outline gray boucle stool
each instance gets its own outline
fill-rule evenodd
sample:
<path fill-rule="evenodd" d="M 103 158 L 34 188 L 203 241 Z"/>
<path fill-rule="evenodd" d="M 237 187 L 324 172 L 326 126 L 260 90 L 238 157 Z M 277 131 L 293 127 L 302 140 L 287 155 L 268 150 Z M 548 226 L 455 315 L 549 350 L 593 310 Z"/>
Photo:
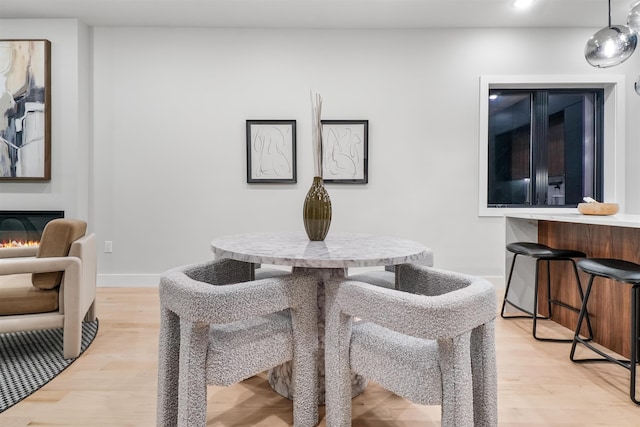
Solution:
<path fill-rule="evenodd" d="M 298 427 L 310 427 L 318 424 L 318 385 L 316 359 L 317 345 L 317 278 L 302 274 L 291 274 L 259 280 L 250 280 L 254 268 L 251 264 L 228 259 L 219 260 L 179 267 L 162 273 L 159 286 L 160 308 L 157 409 L 157 427 L 204 427 L 207 423 L 207 384 L 226 386 L 237 383 L 288 361 L 292 361 L 293 405 L 293 426 Z"/>
<path fill-rule="evenodd" d="M 352 406 L 351 384 L 352 372 L 374 382 L 399 396 L 418 404 L 441 406 L 441 426 L 449 427 L 497 426 L 497 377 L 495 351 L 496 294 L 493 285 L 484 279 L 447 271 L 409 264 L 399 266 L 399 291 L 345 278 L 325 283 L 326 297 L 325 360 L 326 384 L 326 427 L 351 426 Z"/>

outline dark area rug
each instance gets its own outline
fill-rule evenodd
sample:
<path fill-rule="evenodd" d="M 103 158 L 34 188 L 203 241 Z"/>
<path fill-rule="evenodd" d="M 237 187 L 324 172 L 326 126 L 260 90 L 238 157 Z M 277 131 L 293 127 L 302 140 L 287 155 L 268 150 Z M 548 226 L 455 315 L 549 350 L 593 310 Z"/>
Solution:
<path fill-rule="evenodd" d="M 63 341 L 63 328 L 55 329 L 0 334 L 0 413 L 19 402 L 46 384 L 77 359 L 64 359 L 62 351 Z M 91 322 L 83 323 L 81 350 L 81 355 L 94 340 L 98 330 L 98 320 Z"/>

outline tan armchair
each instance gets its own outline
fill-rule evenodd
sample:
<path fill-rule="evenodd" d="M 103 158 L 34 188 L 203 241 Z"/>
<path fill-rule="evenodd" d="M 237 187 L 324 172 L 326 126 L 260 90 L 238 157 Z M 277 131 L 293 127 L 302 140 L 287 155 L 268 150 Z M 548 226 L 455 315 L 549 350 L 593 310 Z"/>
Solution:
<path fill-rule="evenodd" d="M 57 328 L 64 328 L 63 347 L 64 358 L 73 358 L 78 356 L 80 352 L 83 320 L 90 321 L 95 320 L 96 260 L 95 234 L 86 235 L 86 225 L 84 221 L 69 219 L 56 219 L 48 223 L 44 229 L 39 248 L 0 248 L 0 333 Z"/>

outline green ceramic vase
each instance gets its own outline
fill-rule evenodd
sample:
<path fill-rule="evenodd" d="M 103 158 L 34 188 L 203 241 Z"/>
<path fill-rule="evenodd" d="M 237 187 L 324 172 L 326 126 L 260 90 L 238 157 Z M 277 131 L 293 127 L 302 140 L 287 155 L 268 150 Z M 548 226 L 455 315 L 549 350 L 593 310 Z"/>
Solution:
<path fill-rule="evenodd" d="M 303 219 L 306 232 L 310 241 L 323 241 L 329 231 L 332 215 L 332 210 L 330 197 L 323 184 L 323 179 L 320 177 L 314 177 L 312 185 L 305 198 L 303 209 Z"/>

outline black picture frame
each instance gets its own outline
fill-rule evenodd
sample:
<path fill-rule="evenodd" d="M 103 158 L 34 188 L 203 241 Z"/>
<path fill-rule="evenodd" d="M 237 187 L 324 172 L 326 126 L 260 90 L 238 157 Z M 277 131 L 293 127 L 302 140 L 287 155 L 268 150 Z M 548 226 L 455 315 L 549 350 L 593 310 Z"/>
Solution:
<path fill-rule="evenodd" d="M 247 183 L 297 183 L 296 120 L 246 120 L 247 179 Z"/>
<path fill-rule="evenodd" d="M 328 183 L 355 184 L 368 184 L 368 130 L 369 124 L 368 120 L 322 120 L 322 166 L 323 182 Z"/>

